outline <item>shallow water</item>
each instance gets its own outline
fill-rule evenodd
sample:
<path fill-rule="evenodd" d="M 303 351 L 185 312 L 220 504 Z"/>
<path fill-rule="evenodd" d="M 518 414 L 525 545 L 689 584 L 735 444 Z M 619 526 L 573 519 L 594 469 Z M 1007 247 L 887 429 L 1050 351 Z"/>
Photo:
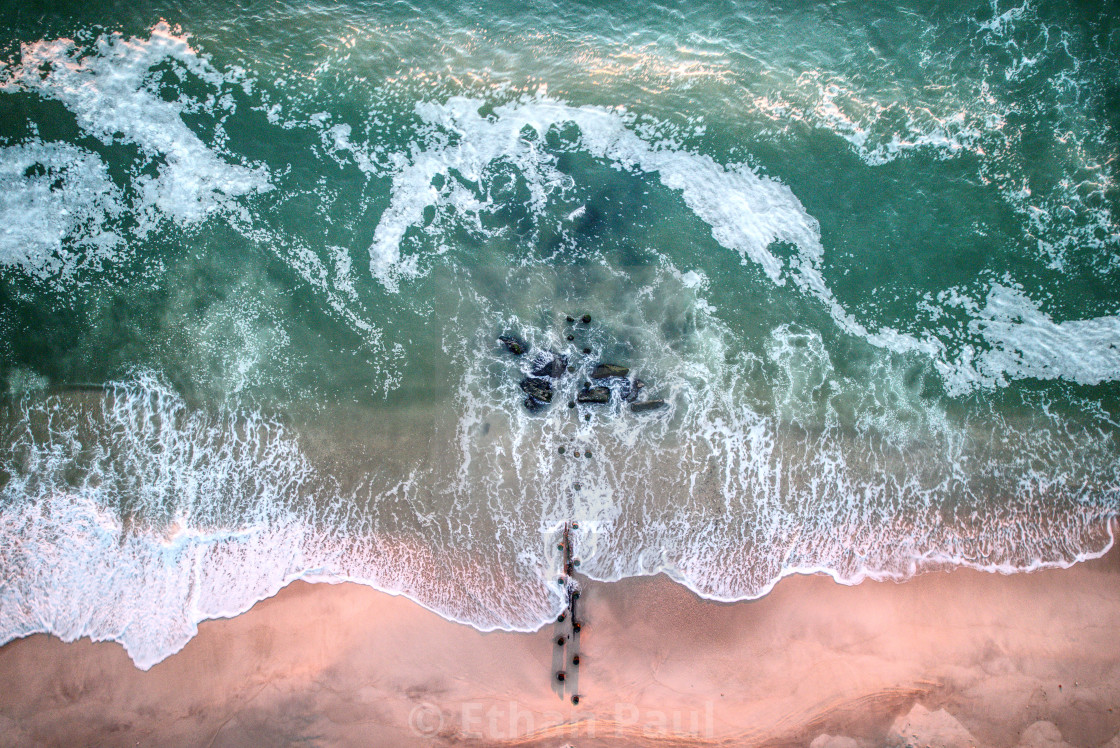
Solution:
<path fill-rule="evenodd" d="M 36 631 L 121 641 L 142 668 L 182 648 L 201 619 L 239 613 L 293 579 L 360 580 L 481 628 L 535 629 L 562 608 L 557 533 L 572 520 L 581 571 L 598 580 L 665 572 L 705 596 L 728 600 L 761 596 L 785 573 L 821 569 L 846 582 L 959 564 L 1004 571 L 1075 562 L 1111 544 L 1105 521 L 1120 509 L 1120 230 L 1116 218 L 1118 7 L 996 3 L 882 4 L 661 3 L 609 8 L 586 4 L 194 4 L 4 6 L 0 41 L 0 424 L 0 641 Z M 623 363 L 666 408 L 634 414 L 617 379 L 608 404 L 567 407 L 598 362 Z M 529 411 L 518 384 L 549 349 L 570 358 L 549 406 Z M 531 350 L 518 358 L 497 340 L 515 334 Z"/>

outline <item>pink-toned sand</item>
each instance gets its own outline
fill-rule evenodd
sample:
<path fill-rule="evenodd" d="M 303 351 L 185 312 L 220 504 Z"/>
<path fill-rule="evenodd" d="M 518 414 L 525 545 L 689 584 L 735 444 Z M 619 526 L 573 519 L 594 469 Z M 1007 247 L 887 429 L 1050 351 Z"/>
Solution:
<path fill-rule="evenodd" d="M 926 574 L 908 582 L 842 586 L 825 577 L 788 577 L 764 600 L 732 604 L 706 602 L 662 577 L 607 584 L 586 583 L 581 602 L 580 668 L 564 664 L 573 652 L 553 640 L 568 631 L 569 621 L 533 634 L 486 633 L 446 621 L 407 600 L 350 584 L 332 586 L 297 583 L 238 618 L 207 622 L 183 651 L 146 672 L 138 671 L 116 643 L 63 642 L 40 634 L 0 647 L 0 744 L 5 745 L 463 745 L 812 745 L 816 748 L 897 745 L 966 746 L 1120 746 L 1120 552 L 1067 569 L 1006 576 L 963 570 Z M 562 690 L 553 673 L 562 666 L 569 674 Z M 582 696 L 577 707 L 569 701 L 573 688 Z"/>

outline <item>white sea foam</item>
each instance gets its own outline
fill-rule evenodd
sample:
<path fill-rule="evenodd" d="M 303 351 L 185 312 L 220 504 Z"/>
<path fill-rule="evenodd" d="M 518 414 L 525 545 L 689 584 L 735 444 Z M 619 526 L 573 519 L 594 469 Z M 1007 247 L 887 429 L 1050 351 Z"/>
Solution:
<path fill-rule="evenodd" d="M 207 145 L 186 125 L 181 115 L 192 105 L 182 97 L 170 102 L 160 97 L 151 71 L 163 62 L 175 61 L 174 72 L 182 78 L 189 74 L 217 90 L 239 80 L 235 73 L 221 74 L 191 48 L 186 36 L 175 32 L 166 22 L 158 23 L 147 38 L 110 34 L 99 37 L 92 51 L 69 39 L 44 40 L 22 45 L 20 63 L 6 68 L 0 78 L 0 90 L 33 92 L 47 99 L 57 100 L 75 115 L 81 128 L 104 143 L 125 142 L 136 144 L 149 159 L 160 159 L 156 178 L 141 174 L 134 177 L 135 188 L 142 194 L 144 205 L 158 209 L 159 213 L 185 224 L 198 222 L 216 211 L 234 209 L 237 198 L 271 189 L 267 167 L 232 163 Z M 148 213 L 145 226 L 152 228 L 161 215 Z M 218 97 L 215 107 L 232 107 L 231 101 Z"/>
<path fill-rule="evenodd" d="M 224 148 L 223 121 L 237 110 L 230 91 L 252 92 L 254 82 L 237 66 L 220 70 L 190 45 L 188 36 L 161 21 L 143 38 L 104 33 L 89 44 L 65 38 L 22 44 L 19 60 L 0 69 L 0 92 L 29 93 L 61 103 L 73 114 L 82 130 L 107 145 L 127 143 L 139 149 L 141 158 L 131 164 L 125 185 L 115 185 L 98 155 L 72 145 L 27 143 L 8 147 L 0 176 L 7 188 L 0 204 L 8 229 L 0 239 L 0 262 L 44 275 L 72 275 L 76 269 L 122 259 L 153 230 L 169 221 L 182 228 L 219 216 L 237 231 L 276 255 L 324 298 L 330 310 L 373 348 L 384 350 L 380 330 L 356 303 L 356 294 L 344 251 L 332 250 L 333 270 L 299 238 L 276 231 L 246 208 L 246 199 L 275 189 L 267 166 L 239 159 Z M 202 114 L 215 120 L 211 142 L 206 142 L 184 121 L 185 114 Z M 388 391 L 401 381 L 392 350 L 385 350 L 381 385 Z M 40 161 L 48 173 L 20 172 Z M 135 222 L 130 228 L 119 228 L 125 215 Z M 197 87 L 203 95 L 188 93 Z M 174 77 L 161 83 L 161 75 Z"/>
<path fill-rule="evenodd" d="M 908 50 L 894 49 L 890 55 L 905 68 L 916 66 L 921 73 L 896 77 L 851 73 L 848 60 L 843 66 L 779 69 L 767 78 L 775 83 L 765 91 L 746 90 L 746 106 L 784 134 L 806 126 L 839 137 L 866 164 L 876 167 L 923 153 L 943 160 L 966 156 L 975 164 L 978 181 L 995 187 L 1004 201 L 1019 214 L 1024 230 L 1052 269 L 1066 271 L 1074 256 L 1087 257 L 1099 250 L 1090 262 L 1096 272 L 1115 272 L 1120 233 L 1107 196 L 1116 188 L 1107 164 L 1117 156 L 1108 122 L 1094 113 L 1108 107 L 1100 97 L 1110 73 L 1104 55 L 1087 53 L 1095 44 L 1075 31 L 1042 19 L 1035 3 L 1011 4 L 990 0 L 990 17 L 927 19 Z M 1046 140 L 1046 159 L 1056 178 L 1038 179 L 1038 135 Z M 956 62 L 963 57 L 974 59 L 975 70 L 962 70 Z M 1035 88 L 1024 105 L 1025 83 Z M 1032 131 L 1042 123 L 1052 131 L 1040 134 Z M 880 65 L 882 60 L 870 57 L 867 64 Z M 946 48 L 948 37 L 957 39 Z"/>
<path fill-rule="evenodd" d="M 437 215 L 470 216 L 477 226 L 479 213 L 494 207 L 488 195 L 499 164 L 512 164 L 529 185 L 531 212 L 542 217 L 549 200 L 561 198 L 570 189 L 570 178 L 555 169 L 555 155 L 542 145 L 549 132 L 575 127 L 579 143 L 569 144 L 622 169 L 657 175 L 663 185 L 680 193 L 683 203 L 710 226 L 714 239 L 756 265 L 770 282 L 781 285 L 788 280 L 823 303 L 839 328 L 880 348 L 899 353 L 919 352 L 935 362 L 951 395 L 963 395 L 976 388 L 1000 386 L 1020 377 L 1064 378 L 1079 382 L 1115 380 L 1120 374 L 1109 363 L 1085 372 L 1082 365 L 1090 359 L 1112 362 L 1109 346 L 1118 342 L 1110 317 L 1084 321 L 1096 332 L 1079 349 L 1050 347 L 1045 367 L 1037 355 L 1020 354 L 1015 362 L 1000 353 L 1008 340 L 1028 337 L 1040 328 L 1033 322 L 1003 319 L 1001 309 L 993 305 L 971 327 L 989 331 L 982 338 L 992 350 L 974 350 L 966 344 L 962 352 L 949 354 L 950 348 L 959 349 L 959 338 L 942 339 L 931 333 L 915 335 L 884 326 L 871 330 L 838 302 L 823 276 L 819 226 L 789 189 L 776 179 L 761 176 L 741 164 L 722 165 L 705 155 L 684 150 L 670 142 L 652 143 L 636 134 L 632 119 L 623 111 L 590 106 L 576 107 L 539 95 L 513 101 L 482 115 L 483 101 L 455 97 L 444 104 L 425 102 L 415 108 L 424 125 L 421 140 L 408 155 L 397 153 L 390 202 L 377 227 L 370 250 L 371 273 L 389 290 L 398 290 L 401 279 L 423 274 L 426 258 L 402 251 L 409 230 L 424 226 L 426 210 L 435 209 Z M 786 263 L 771 250 L 776 241 L 794 245 L 798 253 Z M 947 140 L 949 152 L 956 150 L 964 140 Z M 579 207 L 568 216 L 569 221 L 581 215 Z M 929 142 L 943 137 L 931 132 Z"/>
<path fill-rule="evenodd" d="M 624 113 L 593 106 L 574 107 L 539 95 L 495 108 L 492 117 L 479 114 L 483 101 L 454 97 L 444 104 L 428 102 L 417 105 L 417 114 L 435 132 L 422 151 L 403 161 L 393 180 L 392 201 L 378 225 L 370 251 L 372 273 L 388 287 L 395 288 L 398 278 L 416 275 L 419 258 L 402 256 L 401 242 L 408 228 L 419 224 L 426 206 L 441 207 L 451 189 L 432 186 L 436 174 L 448 181 L 453 170 L 467 183 L 480 184 L 491 167 L 502 161 L 514 164 L 527 179 L 531 196 L 530 209 L 542 212 L 550 194 L 564 190 L 569 179 L 555 169 L 555 159 L 540 144 L 550 129 L 573 125 L 580 130 L 580 148 L 621 168 L 658 174 L 663 184 L 682 193 L 683 201 L 711 226 L 714 238 L 759 265 L 772 282 L 782 283 L 782 262 L 766 249 L 773 241 L 787 241 L 800 247 L 811 263 L 821 256 L 817 225 L 784 184 L 757 175 L 743 166 L 724 167 L 707 156 L 656 146 L 632 133 Z M 484 203 L 469 207 L 477 211 Z"/>
<path fill-rule="evenodd" d="M 592 284 L 613 304 L 591 315 L 609 330 L 626 330 L 626 359 L 671 407 L 650 420 L 632 415 L 618 399 L 589 410 L 593 418 L 586 422 L 561 407 L 529 414 L 514 383 L 529 367 L 497 352 L 493 359 L 476 355 L 488 341 L 467 341 L 474 355 L 463 359 L 469 393 L 459 432 L 462 495 L 483 495 L 493 508 L 539 502 L 543 528 L 556 533 L 566 520 L 577 520 L 576 549 L 584 573 L 601 580 L 664 572 L 704 596 L 725 600 L 761 596 L 783 575 L 821 570 L 846 583 L 869 578 L 901 578 L 925 569 L 962 565 L 998 571 L 1067 564 L 1100 553 L 1112 543 L 1104 520 L 1118 510 L 1113 441 L 1038 410 L 1031 417 L 1013 422 L 994 413 L 950 418 L 943 403 L 922 394 L 924 378 L 935 376 L 932 366 L 883 350 L 865 364 L 837 372 L 819 332 L 796 324 L 773 329 L 767 362 L 729 357 L 727 344 L 734 336 L 695 286 L 666 261 L 651 285 L 621 295 L 612 288 L 626 273 L 603 267 Z M 594 352 L 583 359 L 568 345 L 578 371 L 557 385 L 556 404 L 572 397 L 591 366 L 617 344 L 593 327 L 584 334 Z M 565 349 L 562 328 L 529 334 L 532 347 Z M 751 388 L 764 376 L 773 392 L 774 407 L 752 406 Z M 521 287 L 517 270 L 507 278 L 510 293 Z M 498 327 L 517 324 L 514 318 L 495 321 Z M 481 423 L 493 426 L 481 436 Z"/>
<path fill-rule="evenodd" d="M 928 101 L 932 91 L 909 91 L 909 96 L 901 96 L 898 91 L 869 92 L 838 74 L 812 70 L 801 74 L 787 88 L 755 96 L 746 102 L 752 110 L 785 129 L 794 124 L 802 124 L 832 132 L 847 142 L 860 159 L 869 165 L 880 166 L 912 153 L 925 152 L 945 160 L 964 153 L 983 154 L 985 136 L 1003 126 L 1006 114 L 987 91 L 967 102 L 955 100 L 949 91 Z"/>
<path fill-rule="evenodd" d="M 356 142 L 349 127 L 312 117 L 330 154 L 392 181 L 390 204 L 374 232 L 369 269 L 388 290 L 424 272 L 429 261 L 408 240 L 418 230 L 443 252 L 438 235 L 454 219 L 478 229 L 512 169 L 529 190 L 528 209 L 538 218 L 573 187 L 545 140 L 552 135 L 621 170 L 656 176 L 767 284 L 789 283 L 823 304 L 839 328 L 878 347 L 842 374 L 818 330 L 787 322 L 764 332 L 761 358 L 732 353 L 735 336 L 705 296 L 712 282 L 699 270 L 680 271 L 661 254 L 647 285 L 635 290 L 628 275 L 601 262 L 602 297 L 619 301 L 593 313 L 598 325 L 586 333 L 595 355 L 624 352 L 668 408 L 638 417 L 616 395 L 588 422 L 562 407 L 593 359 L 558 387 L 556 407 L 537 414 L 524 411 L 515 383 L 529 365 L 494 350 L 491 326 L 521 327 L 536 308 L 477 323 L 490 300 L 474 297 L 441 351 L 462 378 L 451 425 L 441 424 L 421 455 L 409 454 L 407 473 L 358 476 L 369 495 L 345 494 L 300 451 L 298 435 L 254 411 L 195 412 L 159 378 L 145 373 L 99 397 L 22 401 L 6 462 L 0 519 L 0 641 L 36 631 L 120 641 L 145 668 L 182 647 L 204 618 L 237 614 L 293 579 L 352 580 L 410 596 L 447 617 L 485 628 L 533 628 L 558 613 L 556 532 L 573 519 L 582 571 L 602 580 L 663 571 L 705 596 L 727 600 L 764 595 L 783 574 L 822 570 L 843 581 L 896 576 L 954 563 L 1001 571 L 1067 563 L 1098 553 L 1111 543 L 1104 521 L 1120 509 L 1114 439 L 1064 421 L 1038 404 L 1022 422 L 983 412 L 953 421 L 920 387 L 929 361 L 957 394 L 1026 377 L 1096 382 L 1117 379 L 1116 317 L 1056 322 L 1018 289 L 996 285 L 983 305 L 961 297 L 979 345 L 951 358 L 942 343 L 885 329 L 869 331 L 833 297 L 821 270 L 824 251 L 816 222 L 781 181 L 656 138 L 621 110 L 571 106 L 540 95 L 480 113 L 481 102 L 465 99 L 417 106 L 423 132 L 411 153 L 386 154 Z M 26 58 L 51 62 L 42 73 L 24 66 L 6 84 L 56 99 L 75 112 L 83 128 L 108 143 L 120 129 L 125 140 L 167 160 L 157 178 L 139 177 L 138 193 L 153 211 L 165 200 L 187 200 L 177 221 L 230 211 L 234 227 L 276 253 L 351 326 L 379 344 L 376 328 L 351 305 L 357 293 L 347 247 L 329 247 L 325 257 L 238 214 L 237 199 L 269 188 L 269 175 L 248 164 L 235 164 L 181 127 L 183 108 L 157 97 L 143 69 L 173 60 L 211 87 L 231 84 L 169 30 L 158 26 L 151 40 L 104 37 L 93 55 L 65 41 L 33 46 Z M 198 322 L 204 336 L 240 341 L 237 358 L 222 363 L 231 390 L 238 390 L 254 361 L 274 355 L 286 340 L 259 339 L 249 316 L 219 307 Z M 42 224 L 69 233 L 63 252 L 87 236 L 109 237 L 115 203 L 93 200 L 80 180 L 60 200 L 73 202 L 81 221 Z M 81 149 L 31 142 L 9 148 L 34 150 L 48 160 L 75 157 L 91 188 L 115 194 L 99 158 Z M 531 329 L 523 332 L 541 350 L 565 346 L 561 330 Z M 118 122 L 104 91 L 136 104 L 136 124 Z M 65 273 L 53 264 L 12 251 L 13 263 Z M 752 387 L 763 378 L 774 385 L 761 403 Z M 69 92 L 68 85 L 103 87 L 100 94 Z M 775 250 L 775 241 L 794 246 L 791 260 Z M 465 283 L 455 291 L 465 299 L 478 291 Z M 594 459 L 570 457 L 577 445 Z"/>
<path fill-rule="evenodd" d="M 101 395 L 25 399 L 11 412 L 14 440 L 0 462 L 9 477 L 0 494 L 0 643 L 35 632 L 50 632 L 68 641 L 83 637 L 121 642 L 137 665 L 146 669 L 182 648 L 205 619 L 237 615 L 294 580 L 362 582 L 395 594 L 406 594 L 447 617 L 483 628 L 532 629 L 560 610 L 560 595 L 542 579 L 531 558 L 540 541 L 526 537 L 532 551 L 520 554 L 525 570 L 493 562 L 486 547 L 465 555 L 449 545 L 443 554 L 431 549 L 441 538 L 370 536 L 370 520 L 348 515 L 355 498 L 338 496 L 336 482 L 315 472 L 284 425 L 252 411 L 224 412 L 215 416 L 193 410 L 158 377 L 144 372 L 129 382 L 112 385 Z M 385 490 L 409 494 L 418 487 L 407 482 Z M 450 579 L 444 570 L 452 558 L 461 571 Z"/>
<path fill-rule="evenodd" d="M 45 143 L 37 139 L 0 149 L 0 265 L 15 266 L 38 278 L 67 278 L 83 267 L 96 266 L 119 251 L 123 239 L 113 227 L 123 211 L 121 190 L 110 179 L 105 165 L 97 155 L 69 143 Z"/>
<path fill-rule="evenodd" d="M 196 412 L 156 375 L 142 374 L 99 395 L 25 399 L 12 411 L 14 441 L 0 464 L 10 478 L 0 491 L 0 641 L 38 631 L 122 642 L 139 667 L 149 667 L 184 646 L 204 619 L 238 614 L 293 580 L 354 581 L 408 596 L 449 618 L 486 628 L 532 629 L 550 620 L 561 609 L 559 554 L 550 551 L 564 521 L 579 521 L 575 541 L 583 572 L 600 580 L 663 572 L 707 597 L 729 600 L 760 596 L 785 574 L 822 570 L 843 581 L 898 576 L 953 563 L 1003 570 L 1069 563 L 1101 551 L 1109 541 L 1104 520 L 1119 509 L 1113 444 L 1042 414 L 1040 423 L 994 419 L 952 425 L 935 401 L 924 400 L 889 352 L 868 374 L 836 375 L 817 332 L 788 325 L 773 332 L 770 360 L 778 369 L 776 415 L 767 417 L 748 403 L 758 361 L 728 359 L 729 331 L 682 273 L 665 260 L 648 286 L 610 310 L 593 310 L 602 324 L 633 330 L 635 373 L 671 406 L 655 415 L 632 415 L 617 396 L 586 422 L 561 406 L 599 355 L 574 360 L 580 370 L 557 384 L 556 407 L 534 415 L 524 409 L 515 382 L 529 362 L 503 354 L 478 326 L 444 351 L 463 376 L 450 430 L 435 429 L 429 458 L 419 460 L 407 447 L 410 474 L 363 475 L 369 498 L 341 493 L 336 480 L 315 470 L 286 426 L 252 411 Z M 858 424 L 855 439 L 837 416 L 839 410 L 875 411 L 852 397 L 881 401 L 896 418 Z M 528 331 L 531 346 L 563 348 L 561 331 Z M 1016 488 L 992 504 L 985 491 L 992 485 Z M 600 351 L 612 342 L 591 327 L 587 340 Z M 607 283 L 628 282 L 624 273 L 603 267 Z M 968 523 L 977 511 L 995 514 L 980 528 Z"/>
<path fill-rule="evenodd" d="M 82 408 L 66 402 L 55 403 L 54 417 L 44 431 L 31 426 L 43 411 L 30 403 L 18 418 L 30 428 L 10 448 L 23 459 L 20 468 L 7 464 L 11 477 L 3 489 L 4 509 L 0 514 L 4 582 L 0 589 L 0 640 L 37 631 L 49 631 L 69 640 L 82 636 L 120 641 L 140 667 L 146 668 L 182 647 L 193 635 L 199 619 L 241 612 L 255 600 L 273 593 L 299 568 L 296 547 L 303 534 L 283 500 L 311 477 L 309 467 L 279 426 L 251 417 L 238 422 L 210 423 L 203 416 L 187 413 L 183 401 L 150 374 L 130 386 L 118 386 L 95 400 L 86 430 L 80 429 Z M 83 478 L 74 484 L 75 468 Z"/>
<path fill-rule="evenodd" d="M 1027 377 L 1042 379 L 1064 379 L 1082 384 L 1093 384 L 1120 379 L 1120 316 L 1106 316 L 1085 320 L 1073 320 L 1056 323 L 1020 290 L 996 284 L 989 292 L 986 302 L 970 325 L 973 331 L 979 333 L 992 347 L 977 354 L 976 370 L 981 374 L 1004 384 L 1009 380 Z"/>
<path fill-rule="evenodd" d="M 574 107 L 538 94 L 494 108 L 492 116 L 480 114 L 483 101 L 454 97 L 444 104 L 423 102 L 415 110 L 430 129 L 423 145 L 414 146 L 410 155 L 398 154 L 390 205 L 381 216 L 370 250 L 370 271 L 389 290 L 398 290 L 400 280 L 423 273 L 420 255 L 401 252 L 407 231 L 422 224 L 425 209 L 432 207 L 476 216 L 491 203 L 474 198 L 464 183 L 488 190 L 489 170 L 499 163 L 513 163 L 528 182 L 531 198 L 528 208 L 540 215 L 551 195 L 567 191 L 571 178 L 555 170 L 555 157 L 540 145 L 550 130 L 573 126 L 579 131 L 578 147 L 620 169 L 656 174 L 665 187 L 680 192 L 683 202 L 710 227 L 715 240 L 758 266 L 770 281 L 781 286 L 788 278 L 824 303 L 837 323 L 846 331 L 892 350 L 937 353 L 942 346 L 885 327 L 872 332 L 841 307 L 827 285 L 819 268 L 823 255 L 818 226 L 787 186 L 739 164 L 723 165 L 709 157 L 665 144 L 647 142 L 630 129 L 631 119 L 622 111 L 590 106 Z M 799 252 L 787 265 L 769 249 L 775 241 L 793 244 Z"/>

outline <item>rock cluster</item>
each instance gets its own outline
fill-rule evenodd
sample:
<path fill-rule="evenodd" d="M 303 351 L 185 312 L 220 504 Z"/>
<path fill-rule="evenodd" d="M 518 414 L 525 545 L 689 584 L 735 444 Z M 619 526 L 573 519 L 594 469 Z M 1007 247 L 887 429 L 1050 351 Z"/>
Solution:
<path fill-rule="evenodd" d="M 568 407 L 573 408 L 578 404 L 584 405 L 609 404 L 613 390 L 617 391 L 621 400 L 628 402 L 632 413 L 644 413 L 668 407 L 664 399 L 653 399 L 637 400 L 647 385 L 639 378 L 630 379 L 630 367 L 608 362 L 598 362 L 593 368 L 589 381 L 584 381 L 573 400 L 569 400 Z M 527 409 L 534 412 L 551 404 L 555 389 L 566 375 L 576 372 L 576 367 L 570 364 L 569 356 L 551 350 L 539 351 L 535 354 L 527 376 L 520 381 L 519 386 L 526 396 L 524 404 Z M 516 356 L 522 356 L 529 352 L 530 346 L 515 334 L 501 334 L 497 339 L 507 351 Z M 584 326 L 592 322 L 590 315 L 584 314 L 577 321 Z M 568 325 L 576 325 L 577 319 L 569 315 L 565 319 Z M 589 355 L 592 349 L 584 346 L 583 355 Z M 566 339 L 573 341 L 575 335 L 569 334 Z"/>

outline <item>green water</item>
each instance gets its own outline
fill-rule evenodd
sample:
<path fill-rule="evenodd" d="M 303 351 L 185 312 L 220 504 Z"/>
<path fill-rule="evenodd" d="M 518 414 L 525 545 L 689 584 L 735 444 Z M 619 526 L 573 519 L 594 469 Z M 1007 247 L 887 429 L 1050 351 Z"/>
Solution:
<path fill-rule="evenodd" d="M 294 578 L 348 578 L 407 594 L 443 614 L 485 628 L 534 628 L 558 611 L 556 532 L 573 520 L 584 573 L 604 579 L 663 571 L 711 598 L 763 595 L 783 573 L 820 568 L 848 581 L 958 563 L 1006 570 L 1072 562 L 1103 550 L 1120 498 L 1120 295 L 1116 181 L 1120 35 L 1115 4 L 964 3 L 344 4 L 3 4 L 0 17 L 0 368 L 3 402 L 0 627 L 10 637 L 37 630 L 120 639 L 143 667 L 182 647 L 198 619 L 237 612 Z M 598 362 L 624 363 L 664 409 L 635 414 L 618 379 L 609 404 L 568 407 Z M 518 385 L 551 349 L 574 368 L 552 382 L 553 403 L 530 410 Z M 61 568 L 49 585 L 26 570 L 47 559 Z M 503 333 L 521 337 L 530 352 L 517 358 L 497 341 Z"/>

